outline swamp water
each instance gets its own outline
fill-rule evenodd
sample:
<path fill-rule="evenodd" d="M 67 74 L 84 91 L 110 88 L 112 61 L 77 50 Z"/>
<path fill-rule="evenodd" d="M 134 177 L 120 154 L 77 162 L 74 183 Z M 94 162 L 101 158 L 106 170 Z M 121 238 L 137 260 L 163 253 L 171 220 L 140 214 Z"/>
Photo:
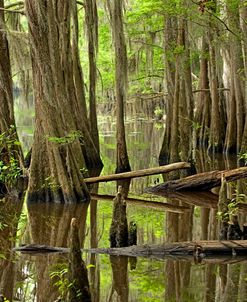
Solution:
<path fill-rule="evenodd" d="M 100 200 L 91 202 L 91 206 L 81 205 L 40 204 L 27 204 L 18 200 L 11 200 L 5 199 L 0 201 L 0 292 L 11 301 L 37 301 L 41 302 L 64 301 L 57 299 L 65 294 L 69 285 L 66 279 L 66 272 L 68 260 L 68 254 L 43 254 L 35 255 L 15 253 L 10 251 L 13 246 L 31 243 L 62 247 L 67 247 L 71 217 L 77 217 L 80 238 L 85 248 L 96 247 L 109 247 L 109 233 L 112 216 L 112 202 Z M 121 257 L 83 253 L 83 259 L 87 265 L 92 301 L 119 301 L 123 302 L 132 301 L 180 301 L 247 301 L 247 258 L 233 258 L 204 259 L 199 263 L 193 259 L 183 258 L 169 258 L 165 259 Z M 167 241 L 182 240 L 217 239 L 217 226 L 215 200 L 215 196 L 210 193 L 186 194 L 168 201 L 177 205 L 183 199 L 183 204 L 195 206 L 193 214 L 183 214 L 169 213 L 141 206 L 131 205 L 127 207 L 128 222 L 133 221 L 137 224 L 137 244 L 160 244 Z M 152 120 L 144 119 L 135 119 L 127 121 L 126 128 L 130 161 L 132 170 L 158 166 L 158 156 L 163 136 L 163 129 L 162 124 L 155 124 Z M 100 120 L 101 155 L 105 166 L 101 174 L 110 174 L 114 172 L 115 166 L 115 123 L 110 119 Z M 140 178 L 131 180 L 129 197 L 163 201 L 164 198 L 143 194 L 144 189 L 162 181 L 162 177 L 158 175 Z M 197 165 L 198 171 L 217 169 L 231 168 L 237 165 L 235 160 L 229 162 L 216 158 L 212 159 L 203 154 L 199 154 Z M 99 194 L 115 195 L 117 190 L 115 182 L 99 183 Z M 245 220 L 245 216 L 241 215 L 240 222 Z M 202 201 L 203 207 L 198 207 Z"/>

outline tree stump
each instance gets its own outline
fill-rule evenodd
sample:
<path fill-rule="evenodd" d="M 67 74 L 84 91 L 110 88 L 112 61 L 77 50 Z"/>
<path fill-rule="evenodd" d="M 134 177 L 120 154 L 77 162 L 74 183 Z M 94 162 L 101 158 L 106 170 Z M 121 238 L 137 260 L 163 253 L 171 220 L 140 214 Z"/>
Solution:
<path fill-rule="evenodd" d="M 117 195 L 116 196 L 113 201 L 114 203 L 114 207 L 113 212 L 112 221 L 110 229 L 110 245 L 112 248 L 115 247 L 124 247 L 128 246 L 128 228 L 126 212 L 126 204 L 122 194 L 122 188 L 123 187 L 119 186 Z"/>

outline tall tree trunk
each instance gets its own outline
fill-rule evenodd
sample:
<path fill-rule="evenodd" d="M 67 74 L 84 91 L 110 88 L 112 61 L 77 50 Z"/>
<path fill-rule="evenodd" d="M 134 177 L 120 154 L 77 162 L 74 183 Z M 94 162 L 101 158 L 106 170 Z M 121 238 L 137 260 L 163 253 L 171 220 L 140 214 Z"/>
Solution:
<path fill-rule="evenodd" d="M 77 10 L 76 1 L 71 2 L 72 7 L 73 23 L 72 31 L 73 35 L 72 46 L 73 77 L 76 96 L 76 101 L 74 104 L 74 116 L 75 114 L 77 128 L 83 133 L 84 141 L 82 145 L 83 152 L 86 164 L 88 169 L 101 169 L 103 165 L 99 156 L 99 141 L 94 139 L 98 136 L 97 119 L 96 117 L 90 118 L 90 121 L 88 120 L 85 94 L 83 72 L 81 67 L 80 60 L 78 41 L 79 30 L 78 27 L 78 17 Z M 94 110 L 96 113 L 96 106 Z M 92 128 L 94 130 L 92 133 Z"/>
<path fill-rule="evenodd" d="M 198 130 L 199 134 L 197 136 L 197 142 L 200 148 L 207 146 L 209 139 L 209 135 L 208 130 L 210 126 L 210 111 L 211 101 L 209 92 L 209 88 L 208 69 L 208 44 L 205 37 L 203 35 L 202 40 L 201 54 L 200 63 L 199 89 L 201 90 L 198 97 L 196 106 L 195 111 L 195 126 L 193 130 L 194 131 Z"/>
<path fill-rule="evenodd" d="M 244 77 L 244 68 L 242 48 L 240 36 L 240 26 L 239 13 L 237 5 L 235 4 L 236 8 L 233 9 L 232 4 L 227 4 L 227 12 L 229 20 L 229 25 L 234 31 L 237 35 L 230 35 L 230 46 L 231 68 L 231 74 L 233 78 L 233 82 L 231 88 L 234 92 L 235 101 L 236 105 L 236 121 L 237 127 L 236 138 L 237 142 L 236 149 L 237 153 L 240 151 L 244 126 L 244 81 L 242 80 Z"/>
<path fill-rule="evenodd" d="M 94 158 L 95 162 L 99 163 L 99 158 L 96 149 L 86 149 L 92 141 L 86 128 L 83 118 L 78 115 L 81 109 L 79 101 L 76 97 L 76 93 L 73 78 L 73 61 L 71 53 L 70 35 L 71 19 L 71 1 L 65 0 L 58 2 L 54 0 L 50 1 L 44 0 L 37 2 L 25 0 L 25 9 L 29 28 L 32 59 L 34 96 L 35 100 L 36 123 L 30 171 L 30 178 L 28 190 L 28 201 L 38 201 L 76 202 L 88 200 L 89 196 L 87 188 L 82 179 L 82 174 L 81 170 L 86 168 L 85 157 L 88 165 L 90 161 L 89 157 Z M 85 151 L 93 153 L 86 155 Z"/>
<path fill-rule="evenodd" d="M 208 39 L 209 49 L 209 67 L 210 91 L 212 103 L 211 108 L 210 130 L 209 139 L 209 150 L 213 152 L 217 152 L 222 150 L 223 146 L 224 138 L 224 132 L 222 120 L 222 113 L 220 105 L 220 99 L 218 89 L 219 85 L 217 67 L 217 60 L 216 47 L 215 42 L 216 44 L 216 39 L 215 30 L 213 26 L 213 20 L 210 18 L 209 23 Z M 216 0 L 212 1 L 212 10 L 216 10 Z"/>
<path fill-rule="evenodd" d="M 243 108 L 245 112 L 245 118 L 244 127 L 241 145 L 241 153 L 242 153 L 246 152 L 247 148 L 247 26 L 246 22 L 247 16 L 247 8 L 245 0 L 241 0 L 239 5 L 240 23 L 242 43 L 242 55 L 244 67 L 244 77 L 243 81 L 244 89 L 244 101 Z"/>
<path fill-rule="evenodd" d="M 98 22 L 97 7 L 96 0 L 85 0 L 85 16 L 87 28 L 88 46 L 89 68 L 89 118 L 90 128 L 93 140 L 96 147 L 99 153 L 99 138 L 97 122 L 96 105 L 96 85 L 97 75 L 96 60 L 96 56 L 98 45 Z"/>
<path fill-rule="evenodd" d="M 188 26 L 187 22 L 184 18 L 179 21 L 179 31 L 181 31 L 179 45 L 183 46 L 183 51 L 181 59 L 181 64 L 180 71 L 182 75 L 180 79 L 179 109 L 179 130 L 180 146 L 181 154 L 180 159 L 183 161 L 187 161 L 191 158 L 192 144 L 192 125 L 194 102 L 192 92 L 192 81 L 191 77 L 190 56 L 188 36 Z"/>
<path fill-rule="evenodd" d="M 175 69 L 176 69 L 175 73 L 174 94 L 172 108 L 172 115 L 171 130 L 170 151 L 170 163 L 179 161 L 179 125 L 178 121 L 179 107 L 179 103 L 180 83 L 180 57 L 178 54 L 176 58 Z"/>
<path fill-rule="evenodd" d="M 11 162 L 15 161 L 17 166 L 18 166 L 22 163 L 23 157 L 21 149 L 17 142 L 19 142 L 16 130 L 14 115 L 12 84 L 11 70 L 9 54 L 9 50 L 7 38 L 6 33 L 4 11 L 0 9 L 0 138 L 0 160 L 4 166 L 10 166 Z M 4 193 L 6 189 L 10 190 L 13 184 L 8 182 L 7 179 L 2 179 L 2 184 L 0 180 L 0 193 Z M 4 8 L 4 1 L 0 0 L 0 8 Z"/>
<path fill-rule="evenodd" d="M 169 16 L 165 16 L 164 42 L 165 64 L 165 72 L 164 76 L 165 88 L 165 93 L 167 93 L 166 115 L 166 125 L 165 130 L 164 137 L 161 150 L 159 156 L 159 160 L 160 164 L 165 164 L 169 163 L 170 158 L 170 154 L 169 149 L 170 151 L 171 130 L 172 110 L 174 94 L 175 80 L 175 66 L 174 62 L 171 58 L 171 53 L 173 52 L 174 44 L 176 40 L 176 18 Z"/>
<path fill-rule="evenodd" d="M 117 165 L 116 172 L 130 171 L 130 167 L 127 150 L 126 140 L 125 136 L 124 113 L 124 105 L 126 100 L 127 88 L 127 56 L 125 40 L 123 24 L 123 12 L 122 14 L 123 0 L 115 0 L 112 2 L 108 0 L 108 9 L 109 9 L 112 27 L 112 33 L 114 45 L 115 55 L 115 82 L 116 104 L 116 116 L 117 120 L 116 124 L 117 132 Z"/>
<path fill-rule="evenodd" d="M 80 115 L 82 115 L 85 123 L 87 123 L 87 110 L 85 93 L 83 73 L 80 62 L 80 58 L 78 45 L 79 41 L 79 30 L 78 17 L 77 6 L 75 1 L 72 1 L 71 6 L 72 4 L 72 25 L 73 23 L 72 30 L 72 48 L 73 68 L 73 72 L 75 89 L 76 97 L 77 98 L 80 111 Z"/>
<path fill-rule="evenodd" d="M 163 145 L 160 154 L 160 160 L 163 158 L 169 159 L 169 162 L 175 162 L 181 159 L 186 160 L 190 157 L 191 149 L 191 134 L 192 136 L 191 126 L 193 115 L 193 106 L 191 71 L 189 64 L 190 57 L 187 36 L 187 22 L 181 17 L 173 18 L 167 17 L 166 25 L 165 44 L 168 44 L 165 48 L 166 58 L 165 62 L 167 71 L 166 70 L 165 82 L 167 86 L 168 98 L 168 105 L 166 127 Z M 175 63 L 170 61 L 171 51 L 175 57 Z M 181 150 L 181 154 L 179 154 L 179 150 Z"/>
<path fill-rule="evenodd" d="M 233 75 L 231 67 L 231 62 L 232 62 L 230 54 L 230 50 L 224 50 L 224 54 L 223 58 L 225 62 L 224 64 L 226 67 L 226 75 L 227 73 L 229 79 L 228 80 L 229 84 L 228 85 L 230 88 L 229 96 L 227 96 L 226 101 L 227 101 L 226 105 L 227 119 L 227 126 L 226 131 L 225 146 L 224 148 L 226 153 L 236 152 L 237 141 L 236 134 L 237 132 L 236 127 L 237 129 L 236 108 L 236 100 L 235 95 L 234 82 Z"/>

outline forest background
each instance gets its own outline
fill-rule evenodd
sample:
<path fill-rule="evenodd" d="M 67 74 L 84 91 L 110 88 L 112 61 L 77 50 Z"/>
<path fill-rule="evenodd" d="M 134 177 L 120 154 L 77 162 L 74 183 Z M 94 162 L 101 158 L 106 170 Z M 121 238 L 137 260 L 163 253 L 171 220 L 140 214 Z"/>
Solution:
<path fill-rule="evenodd" d="M 6 107 L 2 106 L 0 112 L 1 139 L 4 143 L 1 149 L 1 182 L 8 182 L 7 175 L 12 175 L 15 179 L 24 159 L 15 131 L 15 125 L 12 106 L 13 98 L 11 90 L 13 78 L 15 90 L 22 94 L 28 103 L 29 96 L 33 94 L 35 101 L 35 121 L 36 127 L 32 151 L 28 192 L 30 200 L 36 199 L 47 200 L 59 199 L 63 201 L 83 199 L 87 199 L 87 188 L 80 183 L 85 169 L 101 167 L 100 148 L 97 126 L 97 107 L 101 103 L 115 105 L 117 121 L 116 147 L 118 151 L 116 164 L 117 172 L 130 170 L 124 132 L 124 104 L 129 100 L 162 98 L 164 106 L 156 106 L 155 113 L 165 117 L 165 132 L 160 157 L 160 163 L 195 160 L 195 149 L 206 148 L 210 152 L 234 153 L 246 160 L 247 134 L 247 4 L 246 0 L 220 1 L 139 1 L 97 1 L 92 0 L 78 1 L 27 1 L 0 1 L 1 13 L 1 42 L 3 46 L 1 56 L 1 104 L 7 103 Z"/>

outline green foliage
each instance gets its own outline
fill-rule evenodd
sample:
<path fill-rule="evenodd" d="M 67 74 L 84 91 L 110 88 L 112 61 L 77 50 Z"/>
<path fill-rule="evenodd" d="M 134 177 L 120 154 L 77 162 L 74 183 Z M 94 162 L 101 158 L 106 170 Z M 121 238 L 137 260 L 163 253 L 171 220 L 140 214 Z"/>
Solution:
<path fill-rule="evenodd" d="M 240 153 L 238 156 L 239 160 L 245 161 L 244 162 L 246 166 L 247 164 L 247 152 L 242 152 L 244 153 Z"/>
<path fill-rule="evenodd" d="M 28 218 L 27 209 L 26 201 L 25 199 L 23 206 L 22 211 L 18 220 L 17 232 L 16 237 L 16 246 L 20 242 L 24 234 L 27 227 L 28 222 Z"/>
<path fill-rule="evenodd" d="M 161 118 L 163 116 L 164 112 L 164 110 L 158 106 L 157 106 L 154 111 L 154 113 L 157 118 Z"/>
<path fill-rule="evenodd" d="M 11 157 L 9 162 L 7 165 L 2 161 L 0 161 L 0 181 L 8 185 L 14 185 L 17 179 L 21 174 L 22 171 L 17 160 L 15 158 Z"/>
<path fill-rule="evenodd" d="M 48 141 L 51 142 L 61 145 L 65 145 L 73 143 L 75 140 L 80 139 L 83 137 L 81 133 L 81 132 L 76 130 L 71 132 L 67 135 L 63 137 L 53 137 L 47 136 Z"/>
<path fill-rule="evenodd" d="M 50 176 L 46 178 L 42 186 L 42 189 L 50 189 L 51 191 L 55 191 L 60 188 L 60 185 L 57 184 L 53 181 L 51 176 Z"/>
<path fill-rule="evenodd" d="M 7 228 L 7 224 L 3 222 L 0 221 L 0 231 L 2 231 L 6 226 Z"/>
<path fill-rule="evenodd" d="M 11 126 L 8 132 L 3 132 L 0 136 L 0 182 L 4 183 L 5 185 L 10 186 L 15 184 L 18 177 L 21 175 L 22 171 L 16 158 L 16 146 L 17 146 L 21 145 L 17 139 L 15 126 Z"/>
<path fill-rule="evenodd" d="M 5 255 L 1 253 L 0 254 L 0 260 L 6 260 L 7 259 Z"/>
<path fill-rule="evenodd" d="M 53 284 L 57 287 L 59 292 L 62 299 L 65 299 L 67 295 L 68 291 L 68 290 L 73 284 L 70 283 L 68 279 L 68 265 L 65 263 L 61 263 L 57 264 L 52 267 L 50 272 L 49 275 L 51 279 L 54 283 Z"/>
<path fill-rule="evenodd" d="M 247 198 L 246 194 L 244 194 L 236 192 L 237 193 L 234 193 L 232 198 L 230 202 L 229 202 L 227 206 L 228 208 L 227 212 L 220 212 L 222 211 L 217 212 L 217 218 L 222 221 L 226 219 L 228 219 L 229 216 L 233 216 L 237 214 L 238 212 L 238 204 L 239 202 L 243 203 L 247 203 Z"/>

